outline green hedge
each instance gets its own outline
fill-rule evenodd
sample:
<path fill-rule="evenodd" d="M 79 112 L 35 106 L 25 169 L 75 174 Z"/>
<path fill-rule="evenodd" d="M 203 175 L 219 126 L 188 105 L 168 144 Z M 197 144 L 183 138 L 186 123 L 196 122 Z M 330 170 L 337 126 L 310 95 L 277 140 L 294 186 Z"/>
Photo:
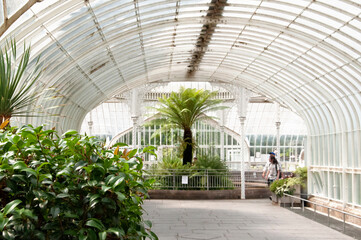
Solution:
<path fill-rule="evenodd" d="M 130 152 L 119 152 L 119 148 L 111 150 L 104 148 L 103 143 L 93 137 L 81 136 L 75 131 L 68 131 L 60 138 L 54 130 L 45 130 L 41 127 L 34 128 L 29 125 L 18 129 L 0 130 L 0 231 L 3 239 L 136 239 L 157 239 L 156 235 L 150 230 L 151 222 L 142 220 L 142 209 L 141 205 L 151 183 L 142 178 L 142 160 L 135 156 L 137 149 Z"/>

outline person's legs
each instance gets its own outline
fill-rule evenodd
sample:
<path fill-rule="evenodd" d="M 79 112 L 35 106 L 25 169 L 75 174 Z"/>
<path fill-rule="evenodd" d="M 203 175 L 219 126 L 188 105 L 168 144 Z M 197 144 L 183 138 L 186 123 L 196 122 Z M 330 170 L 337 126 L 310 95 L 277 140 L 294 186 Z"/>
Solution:
<path fill-rule="evenodd" d="M 268 182 L 268 186 L 270 186 L 275 179 L 268 179 L 267 182 Z M 272 202 L 272 196 L 269 196 L 269 198 Z"/>

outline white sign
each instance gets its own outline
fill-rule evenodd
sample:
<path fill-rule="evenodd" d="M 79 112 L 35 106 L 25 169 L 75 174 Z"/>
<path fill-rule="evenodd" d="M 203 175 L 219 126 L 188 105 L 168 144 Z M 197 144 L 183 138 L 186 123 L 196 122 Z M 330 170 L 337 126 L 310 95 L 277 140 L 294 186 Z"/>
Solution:
<path fill-rule="evenodd" d="M 188 184 L 188 176 L 182 176 L 182 184 Z"/>

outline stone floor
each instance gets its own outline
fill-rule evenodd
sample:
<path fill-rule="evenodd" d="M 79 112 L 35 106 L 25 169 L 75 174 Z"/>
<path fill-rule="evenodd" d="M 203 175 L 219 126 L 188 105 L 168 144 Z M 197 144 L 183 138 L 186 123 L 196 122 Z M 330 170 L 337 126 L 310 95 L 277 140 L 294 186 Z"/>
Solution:
<path fill-rule="evenodd" d="M 337 231 L 292 212 L 288 210 L 274 205 L 267 199 L 259 199 L 255 200 L 146 200 L 144 204 L 145 213 L 144 218 L 153 222 L 153 226 L 152 230 L 157 234 L 160 240 L 189 239 L 219 239 L 236 240 L 259 239 L 271 240 L 310 239 L 354 239 Z"/>

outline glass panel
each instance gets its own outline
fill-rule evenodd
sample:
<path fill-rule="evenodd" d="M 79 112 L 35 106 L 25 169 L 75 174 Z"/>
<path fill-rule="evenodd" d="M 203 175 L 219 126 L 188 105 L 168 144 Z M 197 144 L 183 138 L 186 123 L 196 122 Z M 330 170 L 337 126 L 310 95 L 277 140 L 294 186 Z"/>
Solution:
<path fill-rule="evenodd" d="M 6 0 L 7 11 L 8 17 L 10 17 L 17 11 L 22 7 L 24 6 L 27 1 L 28 0 Z"/>
<path fill-rule="evenodd" d="M 4 22 L 4 16 L 3 11 L 4 13 L 3 8 L 3 1 L 0 1 L 0 24 L 1 26 Z"/>

